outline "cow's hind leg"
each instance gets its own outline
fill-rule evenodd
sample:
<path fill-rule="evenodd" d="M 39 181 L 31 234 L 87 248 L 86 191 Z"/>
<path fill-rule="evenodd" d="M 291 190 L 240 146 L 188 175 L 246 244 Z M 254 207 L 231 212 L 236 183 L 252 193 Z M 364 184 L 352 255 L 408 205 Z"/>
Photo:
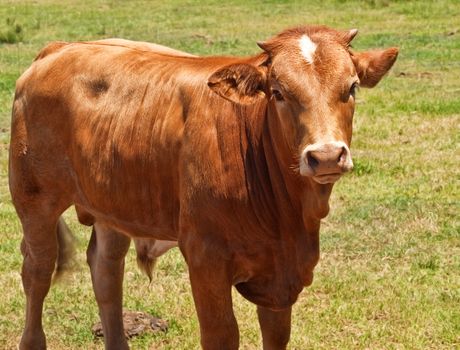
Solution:
<path fill-rule="evenodd" d="M 23 256 L 22 277 L 23 286 L 26 297 L 26 311 L 25 326 L 19 347 L 19 349 L 46 349 L 46 344 L 45 336 L 42 325 L 42 313 L 44 300 L 49 290 L 58 254 L 57 226 L 60 212 L 51 212 L 47 210 L 44 212 L 43 208 L 48 206 L 34 207 L 32 202 L 28 211 L 18 210 L 23 228 L 24 236 L 21 245 L 21 251 Z"/>
<path fill-rule="evenodd" d="M 65 157 L 62 152 L 62 146 L 58 139 L 48 127 L 45 116 L 39 108 L 35 110 L 32 100 L 27 99 L 25 90 L 18 88 L 13 106 L 9 160 L 9 185 L 13 203 L 21 222 L 23 230 L 23 238 L 21 249 L 23 256 L 22 279 L 26 300 L 26 311 L 25 326 L 19 347 L 21 349 L 46 349 L 46 341 L 42 326 L 42 312 L 44 300 L 49 290 L 58 255 L 58 240 L 57 236 L 59 216 L 72 204 L 73 188 L 72 178 L 68 173 L 68 165 Z M 67 254 L 61 255 L 58 262 L 60 267 L 64 267 Z M 64 225 L 60 225 L 58 229 L 63 229 Z"/>
<path fill-rule="evenodd" d="M 124 267 L 124 259 L 129 247 L 130 242 L 130 238 L 102 225 L 96 223 L 94 226 L 87 252 L 87 260 L 90 267 L 93 286 L 99 310 L 104 336 L 105 348 L 110 350 L 127 349 L 129 348 L 124 335 L 122 313 L 122 290 Z"/>
<path fill-rule="evenodd" d="M 280 311 L 275 311 L 259 306 L 258 306 L 257 310 L 259 322 L 261 328 L 263 341 L 263 350 L 282 350 L 286 349 L 290 337 L 291 323 L 291 307 Z"/>

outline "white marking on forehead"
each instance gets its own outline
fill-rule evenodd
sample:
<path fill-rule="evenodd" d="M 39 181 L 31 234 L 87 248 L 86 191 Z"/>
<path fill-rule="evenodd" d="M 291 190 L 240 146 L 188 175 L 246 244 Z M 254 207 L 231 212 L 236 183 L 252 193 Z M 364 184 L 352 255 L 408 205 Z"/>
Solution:
<path fill-rule="evenodd" d="M 308 35 L 303 35 L 299 40 L 299 41 L 301 52 L 304 57 L 309 64 L 313 64 L 313 56 L 317 47 L 317 45 L 312 41 Z"/>

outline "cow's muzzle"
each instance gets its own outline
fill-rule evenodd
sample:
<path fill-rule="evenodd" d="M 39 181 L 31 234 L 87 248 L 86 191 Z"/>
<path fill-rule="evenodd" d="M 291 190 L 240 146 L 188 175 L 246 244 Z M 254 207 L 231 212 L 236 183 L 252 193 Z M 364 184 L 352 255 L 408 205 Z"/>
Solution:
<path fill-rule="evenodd" d="M 343 141 L 335 141 L 327 143 L 317 143 L 307 146 L 302 152 L 300 160 L 300 175 L 310 177 L 315 181 L 321 184 L 332 183 L 336 182 L 343 174 L 349 171 L 353 168 L 353 164 L 348 146 Z"/>

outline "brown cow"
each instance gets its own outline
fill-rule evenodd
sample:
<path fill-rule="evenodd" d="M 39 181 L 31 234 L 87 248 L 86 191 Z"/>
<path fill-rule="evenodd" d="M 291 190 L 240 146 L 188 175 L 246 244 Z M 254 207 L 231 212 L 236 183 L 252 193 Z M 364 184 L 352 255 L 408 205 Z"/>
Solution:
<path fill-rule="evenodd" d="M 201 333 L 201 344 L 204 349 L 237 349 L 239 342 L 238 328 L 232 309 L 231 289 L 233 284 L 243 296 L 257 305 L 264 349 L 284 349 L 290 337 L 291 307 L 304 287 L 312 283 L 314 265 L 318 262 L 320 221 L 329 211 L 328 201 L 334 182 L 352 167 L 350 149 L 356 86 L 373 87 L 393 65 L 399 51 L 395 48 L 359 53 L 350 50 L 349 44 L 358 31 L 338 31 L 316 25 L 289 29 L 259 45 L 263 51 L 252 57 L 196 57 L 99 42 L 50 44 L 18 81 L 13 109 L 9 172 L 12 198 L 24 230 L 22 279 L 27 300 L 25 327 L 20 345 L 21 349 L 44 349 L 46 343 L 41 321 L 43 302 L 48 291 L 58 252 L 57 232 L 62 228 L 60 216 L 71 205 L 77 205 L 80 217 L 94 224 L 95 232 L 87 252 L 107 349 L 128 349 L 122 330 L 122 292 L 123 262 L 131 237 L 176 240 L 187 262 Z"/>

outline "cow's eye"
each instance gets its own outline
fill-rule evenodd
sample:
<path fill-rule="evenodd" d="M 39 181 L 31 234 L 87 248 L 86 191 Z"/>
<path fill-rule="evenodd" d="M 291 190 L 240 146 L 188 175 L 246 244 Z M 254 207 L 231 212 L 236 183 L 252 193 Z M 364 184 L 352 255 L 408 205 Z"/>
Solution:
<path fill-rule="evenodd" d="M 359 89 L 359 86 L 357 82 L 354 82 L 350 88 L 350 97 L 351 95 L 354 99 L 356 92 L 356 90 Z"/>
<path fill-rule="evenodd" d="M 284 98 L 280 91 L 276 89 L 272 89 L 272 95 L 275 99 L 277 101 L 283 101 L 284 99 Z"/>

